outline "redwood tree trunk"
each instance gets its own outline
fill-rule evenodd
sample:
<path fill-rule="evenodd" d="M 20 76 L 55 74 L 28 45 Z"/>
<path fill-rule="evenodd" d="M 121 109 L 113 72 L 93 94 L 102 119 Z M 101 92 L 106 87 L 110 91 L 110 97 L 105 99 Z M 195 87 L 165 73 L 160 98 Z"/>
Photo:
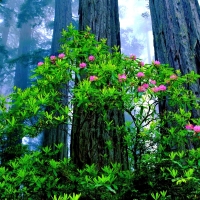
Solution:
<path fill-rule="evenodd" d="M 4 14 L 3 19 L 3 27 L 1 29 L 1 35 L 2 33 L 0 40 L 0 46 L 3 46 L 6 50 L 7 48 L 7 42 L 10 29 L 12 21 L 13 21 L 13 15 Z M 0 83 L 1 81 L 0 85 L 2 86 L 3 84 L 4 74 L 2 72 L 4 67 L 5 61 L 5 54 L 2 52 L 0 52 Z M 10 8 L 8 9 L 13 9 L 13 5 L 10 1 L 7 6 Z"/>
<path fill-rule="evenodd" d="M 75 106 L 74 109 L 73 121 L 71 137 L 71 153 L 72 161 L 80 168 L 84 167 L 84 165 L 93 163 L 97 165 L 98 169 L 105 165 L 109 165 L 111 163 L 117 162 L 122 164 L 123 169 L 128 169 L 128 162 L 127 151 L 125 143 L 123 140 L 123 131 L 117 131 L 116 127 L 124 125 L 124 113 L 116 109 L 110 110 L 107 112 L 108 120 L 109 121 L 113 120 L 114 129 L 107 131 L 105 123 L 102 118 L 102 113 L 86 112 L 82 109 Z M 79 0 L 79 29 L 84 31 L 88 25 L 91 29 L 91 32 L 95 34 L 98 41 L 102 38 L 107 38 L 107 43 L 111 48 L 115 45 L 120 46 L 120 31 L 118 9 L 118 0 L 92 0 Z M 111 141 L 112 145 L 109 149 L 106 144 L 107 141 Z"/>
<path fill-rule="evenodd" d="M 51 51 L 52 55 L 57 54 L 60 49 L 60 44 L 59 40 L 60 40 L 62 34 L 62 30 L 67 28 L 67 27 L 72 21 L 72 15 L 71 0 L 56 0 L 55 3 L 55 11 L 54 26 L 52 42 Z"/>
<path fill-rule="evenodd" d="M 118 6 L 118 0 L 100 0 L 102 1 L 96 0 L 79 0 L 79 29 L 81 30 L 85 30 L 88 25 L 91 29 L 92 33 L 96 34 L 96 39 L 99 40 L 102 38 L 106 38 L 108 46 L 112 47 L 115 45 L 120 46 L 120 30 Z"/>
<path fill-rule="evenodd" d="M 2 148 L 2 156 L 1 161 L 2 163 L 6 163 L 11 160 L 21 156 L 22 152 L 21 143 L 22 145 L 21 130 L 17 128 L 15 130 L 10 133 L 7 133 L 6 138 L 7 138 L 5 147 Z M 32 33 L 31 25 L 28 23 L 23 23 L 20 29 L 19 41 L 18 54 L 19 57 L 25 54 L 29 53 L 30 49 L 31 39 L 31 31 Z M 28 70 L 27 61 L 21 62 L 23 61 L 19 61 L 16 65 L 14 81 L 14 86 L 23 90 L 27 87 L 28 79 Z"/>
<path fill-rule="evenodd" d="M 59 50 L 61 49 L 59 40 L 61 39 L 61 34 L 63 29 L 66 29 L 68 25 L 72 22 L 72 17 L 71 0 L 56 0 L 55 3 L 55 12 L 54 27 L 52 43 L 51 50 L 52 55 L 57 55 Z M 62 124 L 54 128 L 45 130 L 44 133 L 43 142 L 43 146 L 51 146 L 53 151 L 54 149 L 55 151 L 55 145 L 53 144 L 57 144 L 61 143 L 64 145 L 61 152 L 57 155 L 57 159 L 63 159 L 64 157 L 68 157 L 68 125 L 66 124 Z M 67 98 L 68 94 L 68 83 L 66 83 L 63 87 L 62 91 L 61 91 L 64 95 L 61 103 L 65 106 L 69 103 Z M 51 108 L 47 108 L 47 110 L 51 111 Z"/>
<path fill-rule="evenodd" d="M 30 23 L 26 22 L 28 23 L 23 23 L 20 29 L 20 34 L 18 51 L 18 55 L 19 57 L 26 54 L 30 53 L 31 41 L 31 37 L 32 31 Z M 24 89 L 27 87 L 28 81 L 28 68 L 27 63 L 29 62 L 25 61 L 26 62 L 19 61 L 16 65 L 14 81 L 14 86 L 18 87 L 19 88 Z"/>
<path fill-rule="evenodd" d="M 6 48 L 7 50 L 6 45 L 7 41 L 10 28 L 10 25 L 8 26 L 3 27 L 2 33 L 2 37 L 0 42 L 0 46 L 1 48 L 4 47 L 6 51 Z M 4 86 L 3 85 L 4 74 L 2 72 L 4 67 L 5 61 L 5 54 L 2 52 L 0 52 L 0 82 L 1 80 L 0 86 Z"/>
<path fill-rule="evenodd" d="M 169 63 L 174 69 L 179 70 L 184 74 L 193 71 L 199 74 L 200 72 L 200 10 L 199 5 L 197 0 L 157 0 L 150 0 L 149 2 L 152 21 L 152 25 L 154 40 L 155 55 L 155 59 L 160 61 L 162 63 Z M 200 97 L 200 90 L 199 81 L 192 85 L 193 86 L 188 86 L 188 89 L 192 90 L 197 97 Z M 192 110 L 193 117 L 198 118 L 200 114 L 198 110 Z M 167 108 L 167 103 L 163 102 L 160 106 L 160 112 Z"/>

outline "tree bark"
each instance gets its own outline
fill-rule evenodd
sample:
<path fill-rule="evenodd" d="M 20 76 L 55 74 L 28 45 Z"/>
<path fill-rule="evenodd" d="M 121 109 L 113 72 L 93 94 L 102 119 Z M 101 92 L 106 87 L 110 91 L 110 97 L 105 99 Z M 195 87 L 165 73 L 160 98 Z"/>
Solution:
<path fill-rule="evenodd" d="M 71 138 L 71 155 L 73 163 L 79 168 L 83 168 L 87 164 L 96 164 L 99 169 L 102 167 L 111 163 L 121 163 L 123 169 L 128 169 L 128 162 L 127 149 L 125 143 L 123 139 L 123 131 L 117 131 L 116 127 L 124 125 L 124 113 L 116 109 L 111 110 L 107 111 L 107 115 L 109 123 L 113 119 L 113 129 L 107 131 L 105 122 L 102 117 L 102 113 L 97 113 L 90 111 L 85 111 L 81 108 L 79 108 L 75 104 L 74 111 Z M 103 38 L 107 38 L 107 44 L 111 47 L 115 46 L 120 46 L 120 28 L 119 23 L 118 4 L 118 0 L 79 0 L 79 27 L 80 31 L 85 30 L 88 25 L 91 29 L 91 32 L 96 35 L 96 39 L 99 40 Z M 109 148 L 106 143 L 106 142 L 110 141 L 112 145 Z"/>
<path fill-rule="evenodd" d="M 157 0 L 150 0 L 149 3 L 152 21 L 152 26 L 154 39 L 155 59 L 160 61 L 162 63 L 169 63 L 170 66 L 177 70 L 180 70 L 183 75 L 192 71 L 199 74 L 200 72 L 200 10 L 199 5 L 197 0 Z M 200 97 L 200 90 L 199 81 L 194 84 L 187 87 L 192 90 L 197 97 Z M 161 113 L 164 109 L 168 109 L 167 102 L 162 102 L 159 109 Z M 193 117 L 198 118 L 200 114 L 199 110 L 194 109 L 192 112 Z"/>
<path fill-rule="evenodd" d="M 71 0 L 56 0 L 55 3 L 55 11 L 54 26 L 52 42 L 51 49 L 51 53 L 52 55 L 57 54 L 60 49 L 60 44 L 59 40 L 61 39 L 62 34 L 62 30 L 67 28 L 67 27 L 72 21 L 72 15 Z"/>
<path fill-rule="evenodd" d="M 98 41 L 103 38 L 107 38 L 107 45 L 111 47 L 115 45 L 120 46 L 120 26 L 119 19 L 118 4 L 118 0 L 100 0 L 102 1 L 96 0 L 79 0 L 79 29 L 81 30 L 85 30 L 88 25 L 91 29 L 91 32 L 95 34 Z"/>
<path fill-rule="evenodd" d="M 71 0 L 56 0 L 55 3 L 55 12 L 54 27 L 52 43 L 51 50 L 51 54 L 53 55 L 57 55 L 59 50 L 61 49 L 59 40 L 61 39 L 62 34 L 62 30 L 67 28 L 67 27 L 72 21 L 72 15 Z M 68 125 L 66 124 L 61 124 L 54 128 L 45 130 L 44 132 L 43 141 L 43 146 L 51 146 L 53 151 L 55 150 L 55 144 L 63 143 L 63 147 L 61 151 L 57 154 L 56 159 L 63 159 L 64 157 L 68 157 Z M 64 106 L 68 105 L 68 97 L 67 99 L 68 93 L 68 83 L 66 83 L 61 91 L 63 95 L 63 97 L 60 103 Z M 52 110 L 50 109 L 52 108 L 47 108 L 48 111 Z"/>

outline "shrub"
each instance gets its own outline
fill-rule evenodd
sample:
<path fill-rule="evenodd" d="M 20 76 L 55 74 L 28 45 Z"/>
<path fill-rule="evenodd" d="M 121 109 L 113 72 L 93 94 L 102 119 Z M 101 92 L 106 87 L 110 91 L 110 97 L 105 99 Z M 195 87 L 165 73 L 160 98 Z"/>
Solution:
<path fill-rule="evenodd" d="M 81 194 L 81 199 L 177 199 L 199 198 L 199 161 L 199 149 L 194 147 L 199 145 L 199 119 L 194 119 L 191 115 L 192 109 L 199 109 L 198 98 L 184 86 L 194 84 L 200 76 L 192 72 L 182 76 L 180 71 L 172 69 L 168 65 L 155 61 L 150 64 L 144 64 L 140 59 L 133 55 L 128 57 L 119 53 L 118 48 L 114 47 L 111 54 L 105 44 L 106 40 L 97 42 L 94 35 L 90 34 L 88 29 L 84 32 L 78 32 L 70 25 L 67 31 L 63 31 L 63 44 L 61 48 L 61 52 L 57 57 L 53 55 L 45 58 L 43 62 L 39 62 L 32 77 L 33 85 L 29 88 L 22 90 L 15 88 L 8 101 L 5 97 L 1 97 L 0 112 L 0 143 L 3 150 L 1 154 L 2 162 L 0 170 L 0 188 L 1 198 L 16 199 L 47 199 L 51 198 L 70 199 L 77 199 L 80 195 L 68 196 L 63 194 Z M 106 131 L 115 129 L 117 134 L 123 134 L 124 143 L 127 147 L 129 158 L 129 170 L 123 171 L 120 163 L 112 163 L 99 169 L 95 164 L 86 165 L 84 169 L 77 170 L 68 159 L 54 161 L 55 152 L 51 152 L 47 146 L 40 151 L 30 153 L 24 152 L 22 144 L 16 147 L 16 142 L 26 136 L 35 137 L 43 130 L 63 124 L 69 124 L 72 120 L 72 107 L 76 105 L 82 108 L 84 112 L 101 114 Z M 114 108 L 127 113 L 130 120 L 120 127 L 115 127 L 109 118 L 106 111 Z M 69 82 L 69 103 L 66 107 L 61 103 L 63 98 L 62 87 Z M 114 141 L 108 138 L 106 148 L 113 149 Z M 157 110 L 158 105 L 164 107 L 159 114 Z M 9 161 L 6 156 L 10 153 L 10 158 L 16 158 Z M 58 150 L 62 147 L 58 145 Z M 76 86 L 74 84 L 76 78 Z M 106 154 L 102 156 L 106 158 Z"/>

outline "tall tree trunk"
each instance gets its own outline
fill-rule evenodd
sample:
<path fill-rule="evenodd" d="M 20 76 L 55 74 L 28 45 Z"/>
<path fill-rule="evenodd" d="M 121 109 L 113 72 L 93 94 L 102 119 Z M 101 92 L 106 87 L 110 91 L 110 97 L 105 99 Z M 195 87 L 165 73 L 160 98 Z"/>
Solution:
<path fill-rule="evenodd" d="M 3 23 L 4 25 L 1 31 L 2 32 L 2 36 L 0 40 L 0 46 L 2 46 L 6 49 L 4 50 L 8 49 L 6 47 L 7 42 L 10 29 L 12 21 L 13 21 L 13 15 L 5 15 L 4 17 L 4 21 Z M 0 79 L 1 85 L 0 83 L 1 87 L 3 85 L 3 81 L 4 75 L 2 72 L 4 67 L 5 61 L 5 56 L 4 52 L 0 52 Z M 13 7 L 10 2 L 8 5 L 9 8 Z"/>
<path fill-rule="evenodd" d="M 20 30 L 20 34 L 18 51 L 18 55 L 19 57 L 24 55 L 30 53 L 31 41 L 31 36 L 32 32 L 30 23 L 23 23 Z M 19 88 L 24 89 L 27 87 L 28 83 L 28 69 L 27 62 L 20 60 L 16 65 L 14 81 L 14 86 L 18 87 Z"/>
<path fill-rule="evenodd" d="M 2 34 L 2 38 L 0 42 L 1 49 L 3 47 L 6 51 L 6 45 L 7 41 L 10 28 L 10 26 L 5 26 L 4 28 L 3 26 Z M 2 86 L 3 85 L 3 81 L 4 75 L 2 72 L 4 67 L 5 61 L 5 52 L 0 52 L 0 83 L 1 81 L 0 85 Z"/>
<path fill-rule="evenodd" d="M 1 161 L 2 163 L 6 163 L 11 160 L 21 156 L 23 150 L 21 144 L 22 144 L 22 140 L 21 135 L 20 136 L 21 130 L 17 128 L 16 129 L 12 131 L 13 132 L 7 134 L 7 139 L 5 147 L 3 147 L 2 159 Z M 18 55 L 19 57 L 25 54 L 29 53 L 30 49 L 31 39 L 31 25 L 28 23 L 23 23 L 20 30 L 19 40 Z M 14 82 L 14 86 L 23 90 L 27 87 L 28 79 L 28 69 L 27 62 L 25 61 L 21 61 L 21 60 L 17 62 L 15 72 Z"/>
<path fill-rule="evenodd" d="M 55 5 L 55 11 L 54 26 L 52 42 L 51 51 L 52 55 L 57 54 L 60 49 L 60 43 L 59 41 L 62 35 L 62 30 L 67 28 L 67 27 L 72 21 L 72 15 L 71 0 L 56 0 Z"/>
<path fill-rule="evenodd" d="M 124 125 L 124 113 L 116 109 L 110 110 L 107 112 L 108 120 L 109 121 L 113 120 L 113 125 L 115 128 L 111 130 L 106 130 L 106 125 L 102 118 L 102 113 L 95 113 L 91 112 L 87 113 L 79 107 L 79 109 L 75 104 L 74 111 L 72 128 L 71 139 L 71 153 L 72 161 L 80 168 L 84 167 L 84 165 L 93 163 L 97 165 L 98 169 L 105 165 L 109 165 L 111 163 L 117 162 L 122 164 L 123 169 L 128 169 L 128 162 L 127 151 L 126 146 L 123 140 L 123 132 L 119 133 L 115 127 Z M 88 25 L 91 28 L 91 32 L 95 34 L 98 41 L 102 38 L 107 38 L 107 43 L 111 48 L 115 45 L 120 46 L 120 30 L 118 10 L 118 0 L 92 0 L 79 0 L 79 29 L 84 31 Z M 110 140 L 112 143 L 112 147 L 109 148 L 105 143 Z"/>
<path fill-rule="evenodd" d="M 52 43 L 51 50 L 52 55 L 57 55 L 59 50 L 60 50 L 60 44 L 59 40 L 61 39 L 62 30 L 67 28 L 67 27 L 72 21 L 72 15 L 71 0 L 56 0 L 55 3 L 55 12 L 54 27 Z M 51 130 L 48 129 L 44 131 L 43 146 L 51 146 L 54 151 L 55 149 L 55 144 L 57 144 L 61 143 L 64 145 L 61 151 L 57 156 L 57 159 L 63 159 L 64 157 L 68 157 L 68 125 L 66 124 L 62 124 L 57 127 L 50 129 Z M 66 98 L 68 95 L 68 83 L 66 83 L 63 87 L 62 91 L 61 91 L 64 95 L 62 101 L 63 106 L 66 106 L 68 103 L 68 99 Z M 51 111 L 51 108 L 47 108 L 47 110 Z"/>
<path fill-rule="evenodd" d="M 177 70 L 180 70 L 183 75 L 192 71 L 193 71 L 199 74 L 200 72 L 200 10 L 199 5 L 197 0 L 157 0 L 150 0 L 149 3 L 152 21 L 152 26 L 154 39 L 155 59 L 160 61 L 162 63 L 169 63 L 170 66 Z M 200 91 L 199 80 L 197 82 L 191 85 L 186 88 L 192 90 L 195 95 L 200 98 Z M 168 106 L 167 99 L 159 105 L 159 111 L 161 114 L 164 110 L 168 110 L 171 108 Z M 192 117 L 199 118 L 200 114 L 199 110 L 192 109 Z"/>
<path fill-rule="evenodd" d="M 96 0 L 79 0 L 79 29 L 81 30 L 85 30 L 88 25 L 91 29 L 91 32 L 95 34 L 98 41 L 102 38 L 106 38 L 107 40 L 107 45 L 111 47 L 115 45 L 120 46 L 120 28 L 119 19 L 118 4 L 118 0 L 100 0 L 102 1 Z"/>

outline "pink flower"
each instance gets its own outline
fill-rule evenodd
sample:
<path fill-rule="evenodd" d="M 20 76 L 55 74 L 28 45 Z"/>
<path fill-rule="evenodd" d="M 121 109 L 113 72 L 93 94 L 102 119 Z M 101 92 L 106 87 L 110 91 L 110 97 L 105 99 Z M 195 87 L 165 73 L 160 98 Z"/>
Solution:
<path fill-rule="evenodd" d="M 147 89 L 143 86 L 139 86 L 138 88 L 138 92 L 145 92 L 146 90 Z"/>
<path fill-rule="evenodd" d="M 139 78 L 144 77 L 145 76 L 143 72 L 138 72 L 136 76 Z"/>
<path fill-rule="evenodd" d="M 160 91 L 158 87 L 154 87 L 153 89 L 152 87 L 152 91 L 156 93 L 156 92 Z"/>
<path fill-rule="evenodd" d="M 62 53 L 58 55 L 58 58 L 62 59 L 66 56 L 64 55 L 66 54 Z"/>
<path fill-rule="evenodd" d="M 155 60 L 154 62 L 153 60 L 153 64 L 156 66 L 159 66 L 160 65 L 160 61 Z"/>
<path fill-rule="evenodd" d="M 165 91 L 166 90 L 166 86 L 165 85 L 161 85 L 157 88 L 159 88 L 159 91 Z"/>
<path fill-rule="evenodd" d="M 130 55 L 130 59 L 135 60 L 136 60 L 136 56 L 134 55 Z"/>
<path fill-rule="evenodd" d="M 159 85 L 161 86 L 152 88 L 153 93 L 154 92 L 165 91 L 166 90 L 166 86 L 164 85 Z"/>
<path fill-rule="evenodd" d="M 156 81 L 154 80 L 150 80 L 150 83 L 154 85 L 156 84 Z"/>
<path fill-rule="evenodd" d="M 149 84 L 145 83 L 142 85 L 146 90 L 149 86 Z"/>
<path fill-rule="evenodd" d="M 178 76 L 174 74 L 170 76 L 170 77 L 171 80 L 175 80 L 179 77 Z"/>
<path fill-rule="evenodd" d="M 91 54 L 88 58 L 89 61 L 94 61 L 95 59 L 96 58 L 92 55 Z"/>
<path fill-rule="evenodd" d="M 121 81 L 126 80 L 126 78 L 127 78 L 125 74 L 118 74 L 118 78 L 119 82 L 123 82 Z"/>
<path fill-rule="evenodd" d="M 38 66 L 40 66 L 44 64 L 43 62 L 38 62 Z"/>
<path fill-rule="evenodd" d="M 82 64 L 81 62 L 79 66 L 81 67 L 79 68 L 85 68 L 86 67 L 86 63 L 82 62 Z"/>
<path fill-rule="evenodd" d="M 142 60 L 140 63 L 139 61 L 139 66 L 144 66 L 144 62 Z"/>
<path fill-rule="evenodd" d="M 193 130 L 197 133 L 199 133 L 200 131 L 200 126 L 197 125 L 193 127 Z"/>
<path fill-rule="evenodd" d="M 193 130 L 194 126 L 195 125 L 189 124 L 188 124 L 184 127 L 188 130 Z"/>
<path fill-rule="evenodd" d="M 56 59 L 56 56 L 52 55 L 51 57 L 50 55 L 50 60 L 53 61 L 57 60 Z"/>
<path fill-rule="evenodd" d="M 93 82 L 91 81 L 95 81 L 99 78 L 96 76 L 90 76 L 90 81 Z"/>

